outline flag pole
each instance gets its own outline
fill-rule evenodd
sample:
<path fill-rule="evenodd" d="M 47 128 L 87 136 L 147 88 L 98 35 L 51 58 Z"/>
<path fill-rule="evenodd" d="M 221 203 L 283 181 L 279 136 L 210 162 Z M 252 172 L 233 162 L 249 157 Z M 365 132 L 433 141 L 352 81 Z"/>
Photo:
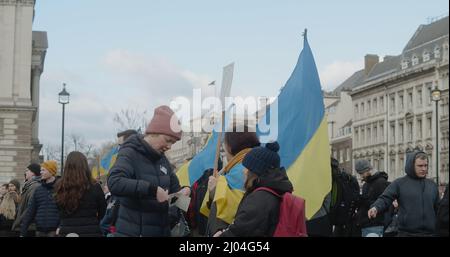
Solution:
<path fill-rule="evenodd" d="M 221 120 L 221 129 L 218 134 L 218 139 L 216 147 L 215 157 L 214 162 L 214 177 L 217 177 L 218 175 L 218 164 L 220 153 L 221 141 L 222 135 L 224 128 L 224 122 L 225 110 L 222 111 Z"/>
<path fill-rule="evenodd" d="M 97 181 L 100 181 L 100 155 L 98 155 L 97 158 Z"/>

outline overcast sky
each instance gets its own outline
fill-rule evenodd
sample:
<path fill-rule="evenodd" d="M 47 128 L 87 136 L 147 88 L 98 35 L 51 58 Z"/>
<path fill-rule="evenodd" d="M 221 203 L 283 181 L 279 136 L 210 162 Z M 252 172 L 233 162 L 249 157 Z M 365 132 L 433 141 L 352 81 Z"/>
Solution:
<path fill-rule="evenodd" d="M 114 114 L 123 109 L 137 109 L 148 112 L 151 119 L 155 105 L 167 104 L 176 96 L 192 97 L 192 88 L 203 88 L 207 95 L 214 95 L 215 88 L 206 85 L 213 80 L 217 80 L 216 87 L 220 88 L 223 66 L 235 61 L 232 95 L 249 96 L 275 96 L 290 76 L 302 47 L 301 33 L 307 27 L 309 42 L 313 52 L 323 88 L 330 91 L 362 67 L 365 54 L 399 55 L 420 24 L 428 23 L 429 18 L 447 14 L 449 7 L 447 0 L 351 1 L 279 1 L 261 0 L 247 1 L 237 0 L 219 1 L 175 0 L 169 1 L 137 0 L 124 1 L 112 0 L 37 0 L 33 30 L 47 31 L 49 46 L 41 79 L 40 122 L 40 142 L 46 144 L 59 145 L 61 133 L 61 106 L 58 102 L 57 96 L 65 82 L 72 99 L 66 109 L 66 135 L 73 133 L 84 136 L 88 142 L 98 145 L 115 139 L 118 128 L 113 122 Z"/>

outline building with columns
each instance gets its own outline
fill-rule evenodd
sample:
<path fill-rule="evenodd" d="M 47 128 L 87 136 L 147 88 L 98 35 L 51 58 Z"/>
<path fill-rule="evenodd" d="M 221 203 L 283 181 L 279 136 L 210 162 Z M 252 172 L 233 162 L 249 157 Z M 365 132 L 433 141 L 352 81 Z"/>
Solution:
<path fill-rule="evenodd" d="M 354 82 L 350 87 L 353 107 L 352 135 L 353 139 L 353 159 L 369 159 L 376 169 L 388 171 L 390 181 L 404 175 L 404 165 L 406 153 L 417 148 L 429 154 L 429 178 L 436 179 L 437 170 L 439 170 L 439 179 L 441 183 L 448 183 L 449 176 L 448 159 L 448 90 L 449 86 L 448 69 L 449 20 L 448 16 L 425 25 L 420 25 L 399 56 L 386 56 L 380 63 L 378 55 L 365 55 L 365 68 L 352 75 Z M 431 98 L 431 93 L 436 87 L 443 92 L 437 110 Z M 439 139 L 439 167 L 436 167 L 436 139 Z M 436 110 L 440 115 L 436 121 Z M 438 125 L 439 133 L 435 133 Z"/>
<path fill-rule="evenodd" d="M 39 142 L 38 136 L 39 122 L 39 81 L 44 68 L 44 61 L 48 45 L 46 32 L 32 31 L 32 24 L 34 16 L 35 0 L 0 0 L 0 56 L 0 184 L 15 178 L 23 180 L 25 167 L 32 161 L 41 161 L 39 153 L 42 146 Z"/>

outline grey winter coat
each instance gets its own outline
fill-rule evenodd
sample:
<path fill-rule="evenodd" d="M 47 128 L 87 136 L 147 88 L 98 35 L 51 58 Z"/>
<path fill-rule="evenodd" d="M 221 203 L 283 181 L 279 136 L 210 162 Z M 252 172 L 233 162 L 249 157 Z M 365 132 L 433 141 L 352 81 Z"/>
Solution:
<path fill-rule="evenodd" d="M 25 215 L 28 208 L 29 203 L 33 195 L 36 188 L 41 185 L 40 183 L 41 177 L 39 176 L 34 176 L 33 178 L 28 181 L 26 181 L 23 187 L 21 195 L 21 199 L 19 204 L 18 209 L 16 216 L 16 218 L 12 226 L 12 230 L 16 231 L 20 231 L 21 227 L 21 222 Z M 35 224 L 33 223 L 28 229 L 32 231 L 36 230 Z"/>

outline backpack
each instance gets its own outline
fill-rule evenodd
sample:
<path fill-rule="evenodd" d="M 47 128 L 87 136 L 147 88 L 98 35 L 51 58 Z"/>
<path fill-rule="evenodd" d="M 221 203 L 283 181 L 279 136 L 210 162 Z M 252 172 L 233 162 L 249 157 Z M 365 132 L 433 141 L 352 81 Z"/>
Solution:
<path fill-rule="evenodd" d="M 359 200 L 360 190 L 359 185 L 355 177 L 350 175 L 345 172 L 338 172 L 338 174 L 332 176 L 333 180 L 332 191 L 332 200 L 330 212 L 330 217 L 332 225 L 349 225 L 355 212 L 356 206 Z"/>
<path fill-rule="evenodd" d="M 200 209 L 207 190 L 209 177 L 213 174 L 213 169 L 207 169 L 199 179 L 192 185 L 191 190 L 191 200 L 186 214 L 188 223 L 190 228 L 194 229 L 198 229 L 198 233 L 201 235 L 205 235 L 206 231 L 207 223 L 208 218 L 204 216 L 200 213 Z"/>
<path fill-rule="evenodd" d="M 271 193 L 282 199 L 281 200 L 279 214 L 279 220 L 276 227 L 273 237 L 306 237 L 307 235 L 305 211 L 305 199 L 295 196 L 288 192 L 281 195 L 277 193 L 273 190 L 269 188 L 265 187 L 259 187 L 253 191 L 266 191 Z"/>

